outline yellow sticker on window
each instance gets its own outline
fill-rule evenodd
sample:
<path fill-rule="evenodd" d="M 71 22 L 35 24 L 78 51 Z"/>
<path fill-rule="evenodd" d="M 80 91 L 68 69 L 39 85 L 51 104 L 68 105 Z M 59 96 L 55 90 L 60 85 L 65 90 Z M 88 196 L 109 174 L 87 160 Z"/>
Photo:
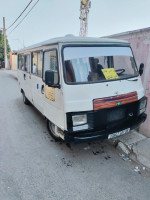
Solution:
<path fill-rule="evenodd" d="M 45 97 L 50 100 L 54 102 L 55 100 L 55 88 L 51 87 L 48 87 L 46 84 L 45 89 Z"/>
<path fill-rule="evenodd" d="M 114 79 L 118 79 L 119 77 L 116 72 L 114 68 L 109 68 L 105 69 L 102 69 L 102 71 L 106 79 L 107 80 Z"/>

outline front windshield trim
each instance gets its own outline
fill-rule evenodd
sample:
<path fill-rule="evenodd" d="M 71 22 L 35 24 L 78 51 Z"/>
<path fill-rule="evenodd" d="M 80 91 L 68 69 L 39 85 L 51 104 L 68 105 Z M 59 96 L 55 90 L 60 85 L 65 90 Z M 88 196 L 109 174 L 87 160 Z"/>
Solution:
<path fill-rule="evenodd" d="M 63 70 L 63 74 L 64 82 L 68 85 L 77 85 L 90 84 L 105 83 L 113 81 L 117 81 L 126 80 L 132 78 L 138 77 L 139 75 L 139 73 L 135 59 L 132 48 L 131 47 L 129 44 L 92 44 L 88 43 L 90 44 L 71 44 L 63 45 L 61 50 L 62 60 Z M 103 80 L 99 81 L 83 82 L 67 82 L 65 71 L 65 67 L 64 54 L 64 49 L 68 47 L 129 47 L 131 50 L 133 56 L 134 64 L 135 62 L 135 67 L 137 71 L 137 75 L 130 75 L 132 76 L 117 79 Z"/>

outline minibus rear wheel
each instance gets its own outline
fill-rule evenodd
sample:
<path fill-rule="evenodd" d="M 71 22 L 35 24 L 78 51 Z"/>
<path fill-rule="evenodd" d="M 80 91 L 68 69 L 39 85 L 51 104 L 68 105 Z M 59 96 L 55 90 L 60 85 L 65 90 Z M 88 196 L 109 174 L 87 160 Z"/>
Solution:
<path fill-rule="evenodd" d="M 23 100 L 24 104 L 29 105 L 30 103 L 30 102 L 26 97 L 24 92 L 22 92 L 23 98 Z"/>
<path fill-rule="evenodd" d="M 56 133 L 55 127 L 56 125 L 52 123 L 52 122 L 47 119 L 47 127 L 49 132 L 53 139 L 54 137 L 55 141 L 60 141 L 63 140 L 59 137 L 58 133 Z"/>

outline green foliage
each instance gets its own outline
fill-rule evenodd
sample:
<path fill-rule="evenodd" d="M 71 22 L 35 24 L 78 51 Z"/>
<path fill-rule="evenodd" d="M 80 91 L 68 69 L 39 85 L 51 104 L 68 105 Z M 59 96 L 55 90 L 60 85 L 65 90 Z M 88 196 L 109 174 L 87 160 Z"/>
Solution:
<path fill-rule="evenodd" d="M 0 61 L 4 61 L 4 43 L 3 34 L 1 30 L 0 31 Z M 7 53 L 11 52 L 9 51 L 11 50 L 9 45 L 8 40 L 6 40 L 7 48 Z"/>

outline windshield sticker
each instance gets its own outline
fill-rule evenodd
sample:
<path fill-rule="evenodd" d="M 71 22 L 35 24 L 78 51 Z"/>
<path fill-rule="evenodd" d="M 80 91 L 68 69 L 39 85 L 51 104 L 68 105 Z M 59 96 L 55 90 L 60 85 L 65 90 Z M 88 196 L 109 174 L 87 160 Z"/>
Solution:
<path fill-rule="evenodd" d="M 114 68 L 110 68 L 106 69 L 102 69 L 102 71 L 106 79 L 107 80 L 114 79 L 118 79 L 119 77 L 116 72 Z"/>

